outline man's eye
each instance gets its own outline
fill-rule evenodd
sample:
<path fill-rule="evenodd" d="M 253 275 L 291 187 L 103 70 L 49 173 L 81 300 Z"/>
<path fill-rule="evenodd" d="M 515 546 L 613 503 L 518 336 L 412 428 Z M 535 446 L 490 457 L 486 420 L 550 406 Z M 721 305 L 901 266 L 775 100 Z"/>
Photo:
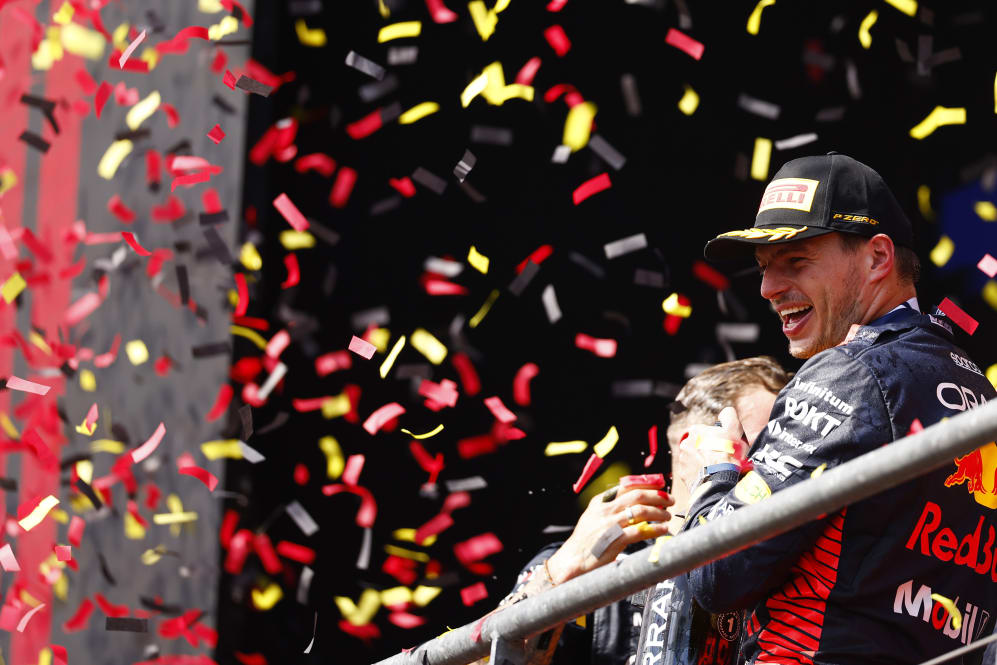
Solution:
<path fill-rule="evenodd" d="M 793 257 L 789 258 L 789 260 L 790 264 L 797 265 L 802 262 L 806 260 L 806 258 L 804 257 Z"/>

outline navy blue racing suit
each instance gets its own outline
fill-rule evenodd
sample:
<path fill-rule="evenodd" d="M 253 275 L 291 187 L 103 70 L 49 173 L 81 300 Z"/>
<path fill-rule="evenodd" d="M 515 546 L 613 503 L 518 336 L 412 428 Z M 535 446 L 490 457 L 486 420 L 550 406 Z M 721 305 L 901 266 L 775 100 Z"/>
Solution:
<path fill-rule="evenodd" d="M 687 577 L 695 599 L 710 612 L 748 609 L 742 657 L 746 663 L 836 664 L 920 662 L 992 633 L 997 607 L 997 446 L 992 442 L 945 467 L 820 519 L 692 571 Z M 755 468 L 742 477 L 736 472 L 718 472 L 705 481 L 689 510 L 685 528 L 693 528 L 811 477 L 817 469 L 838 465 L 907 435 L 916 420 L 926 427 L 995 398 L 994 388 L 965 353 L 953 343 L 950 325 L 942 316 L 926 316 L 904 306 L 859 329 L 852 340 L 811 357 L 778 396 L 767 426 L 748 451 Z M 940 597 L 954 602 L 962 623 L 950 615 Z M 950 662 L 979 663 L 980 650 Z"/>

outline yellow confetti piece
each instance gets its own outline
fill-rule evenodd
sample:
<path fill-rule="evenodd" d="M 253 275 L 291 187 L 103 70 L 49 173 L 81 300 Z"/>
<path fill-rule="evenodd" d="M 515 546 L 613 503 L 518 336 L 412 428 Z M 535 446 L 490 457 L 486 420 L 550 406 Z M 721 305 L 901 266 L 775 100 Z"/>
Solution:
<path fill-rule="evenodd" d="M 942 605 L 948 612 L 951 616 L 953 628 L 957 631 L 961 628 L 962 622 L 962 618 L 961 614 L 953 601 L 946 597 L 936 593 L 932 593 L 930 597 L 935 601 Z"/>
<path fill-rule="evenodd" d="M 556 442 L 548 443 L 544 451 L 544 456 L 555 456 L 565 454 L 581 453 L 587 449 L 589 443 L 579 440 L 574 441 Z"/>
<path fill-rule="evenodd" d="M 64 1 L 57 12 L 52 17 L 53 22 L 62 25 L 70 23 L 75 11 L 72 5 L 68 2 Z"/>
<path fill-rule="evenodd" d="M 148 63 L 150 71 L 155 68 L 159 61 L 160 57 L 158 51 L 156 51 L 154 47 L 146 47 L 139 58 L 140 60 Z"/>
<path fill-rule="evenodd" d="M 71 22 L 61 27 L 60 35 L 61 45 L 71 54 L 83 57 L 92 60 L 96 60 L 102 57 L 106 43 L 105 39 L 101 33 L 84 27 L 77 23 Z"/>
<path fill-rule="evenodd" d="M 912 17 L 916 15 L 918 5 L 916 0 L 886 0 L 887 3 L 907 15 Z"/>
<path fill-rule="evenodd" d="M 390 10 L 383 0 L 378 0 L 378 6 L 379 12 L 382 18 L 386 19 L 390 17 Z"/>
<path fill-rule="evenodd" d="M 22 529 L 29 531 L 36 527 L 48 514 L 55 506 L 59 504 L 59 499 L 52 495 L 49 495 L 42 500 L 29 514 L 18 522 Z"/>
<path fill-rule="evenodd" d="M 412 346 L 429 360 L 433 365 L 439 365 L 446 358 L 448 351 L 446 347 L 434 336 L 426 330 L 422 328 L 418 328 L 412 332 L 410 340 Z"/>
<path fill-rule="evenodd" d="M 390 339 L 390 330 L 386 328 L 376 328 L 367 335 L 367 341 L 375 346 L 378 351 L 382 353 L 387 349 L 387 346 Z"/>
<path fill-rule="evenodd" d="M 37 347 L 42 350 L 49 354 L 52 354 L 52 349 L 44 339 L 36 332 L 33 329 L 29 334 L 29 341 Z"/>
<path fill-rule="evenodd" d="M 421 21 L 407 21 L 391 24 L 383 27 L 379 30 L 378 37 L 378 42 L 382 43 L 402 38 L 416 37 L 420 35 L 421 31 Z"/>
<path fill-rule="evenodd" d="M 534 90 L 532 86 L 516 84 L 505 85 L 504 73 L 501 63 L 497 61 L 485 67 L 481 74 L 470 82 L 461 94 L 461 105 L 466 108 L 479 93 L 490 105 L 500 105 L 512 98 L 520 98 L 532 102 L 534 95 Z"/>
<path fill-rule="evenodd" d="M 766 138 L 758 137 L 755 141 L 750 171 L 751 178 L 756 180 L 763 181 L 768 178 L 770 160 L 772 149 L 772 141 Z"/>
<path fill-rule="evenodd" d="M 354 603 L 353 599 L 343 596 L 334 596 L 334 602 L 345 619 L 353 625 L 364 625 L 370 622 L 381 606 L 381 595 L 378 591 L 368 588 L 363 591 L 359 599 L 359 603 Z"/>
<path fill-rule="evenodd" d="M 997 363 L 996 363 L 987 368 L 985 373 L 986 377 L 995 388 L 997 388 Z M 994 285 L 997 287 L 997 284 Z"/>
<path fill-rule="evenodd" d="M 997 310 L 997 282 L 991 279 L 986 282 L 981 292 L 983 298 L 993 309 Z"/>
<path fill-rule="evenodd" d="M 94 468 L 93 463 L 89 460 L 79 460 L 75 466 L 77 475 L 85 482 L 89 484 L 92 483 Z"/>
<path fill-rule="evenodd" d="M 942 267 L 950 260 L 955 248 L 954 242 L 947 235 L 942 235 L 939 239 L 936 245 L 931 251 L 929 255 L 930 260 L 937 266 Z"/>
<path fill-rule="evenodd" d="M 312 248 L 316 243 L 316 239 L 312 234 L 305 231 L 298 231 L 289 229 L 281 232 L 279 238 L 281 243 L 284 248 L 290 251 Z"/>
<path fill-rule="evenodd" d="M 635 525 L 638 531 L 638 534 L 646 539 L 651 537 L 655 532 L 655 527 L 646 521 L 643 521 Z"/>
<path fill-rule="evenodd" d="M 342 393 L 323 401 L 321 409 L 323 417 L 327 419 L 331 419 L 342 416 L 350 412 L 351 408 L 351 404 L 348 395 Z"/>
<path fill-rule="evenodd" d="M 382 605 L 389 606 L 406 604 L 412 602 L 413 598 L 413 594 L 412 590 L 404 586 L 399 586 L 382 590 L 380 593 L 380 601 Z"/>
<path fill-rule="evenodd" d="M 87 425 L 85 420 L 81 424 L 75 427 L 75 432 L 88 436 L 92 436 L 95 431 L 97 427 L 97 423 L 95 421 L 89 428 Z"/>
<path fill-rule="evenodd" d="M 61 509 L 57 508 L 50 513 L 53 519 L 62 524 L 66 524 L 69 520 L 69 516 L 67 512 Z"/>
<path fill-rule="evenodd" d="M 102 452 L 114 454 L 119 454 L 123 453 L 125 449 L 125 445 L 123 442 L 109 439 L 99 439 L 91 442 L 91 452 Z"/>
<path fill-rule="evenodd" d="M 14 272 L 4 283 L 0 289 L 0 293 L 7 304 L 12 303 L 15 299 L 24 289 L 27 283 L 18 272 Z"/>
<path fill-rule="evenodd" d="M 416 587 L 413 593 L 413 601 L 417 606 L 422 607 L 427 605 L 441 593 L 442 588 L 422 585 Z"/>
<path fill-rule="evenodd" d="M 216 460 L 221 458 L 238 459 L 243 459 L 243 457 L 239 439 L 228 439 L 224 440 L 215 440 L 202 443 L 200 447 L 203 455 L 209 460 Z"/>
<path fill-rule="evenodd" d="M 267 344 L 266 340 L 261 337 L 256 331 L 243 326 L 231 325 L 230 330 L 231 333 L 245 338 L 253 342 L 259 349 L 265 349 Z"/>
<path fill-rule="evenodd" d="M 649 555 L 648 560 L 651 563 L 658 563 L 661 549 L 664 544 L 672 536 L 668 535 L 664 535 L 657 537 Z"/>
<path fill-rule="evenodd" d="M 88 369 L 80 370 L 79 381 L 81 389 L 86 392 L 94 392 L 97 387 L 96 378 L 93 372 Z"/>
<path fill-rule="evenodd" d="M 283 597 L 283 592 L 281 588 L 278 584 L 272 582 L 264 589 L 252 588 L 251 593 L 252 601 L 255 608 L 259 610 L 265 611 L 269 610 L 277 604 Z"/>
<path fill-rule="evenodd" d="M 872 41 L 870 30 L 876 22 L 878 18 L 878 13 L 876 10 L 872 10 L 862 21 L 860 24 L 858 35 L 861 45 L 866 49 L 870 48 Z"/>
<path fill-rule="evenodd" d="M 20 434 L 6 412 L 0 412 L 0 426 L 7 435 L 9 437 L 16 440 L 20 438 Z"/>
<path fill-rule="evenodd" d="M 118 25 L 112 34 L 112 44 L 116 50 L 124 51 L 130 43 L 127 40 L 129 33 L 130 24 L 126 22 Z"/>
<path fill-rule="evenodd" d="M 479 35 L 483 41 L 487 41 L 493 34 L 497 25 L 498 17 L 496 11 L 487 9 L 483 0 L 472 0 L 468 5 L 468 9 L 475 27 Z"/>
<path fill-rule="evenodd" d="M 338 442 L 333 436 L 324 436 L 319 441 L 319 447 L 325 456 L 327 461 L 326 470 L 327 476 L 331 479 L 335 480 L 341 475 L 345 467 L 344 455 Z"/>
<path fill-rule="evenodd" d="M 31 65 L 35 70 L 46 71 L 50 70 L 56 61 L 61 60 L 64 54 L 62 46 L 58 39 L 58 33 L 53 40 L 52 31 L 60 32 L 60 28 L 56 26 L 49 28 L 47 39 L 39 43 L 38 47 L 31 57 Z"/>
<path fill-rule="evenodd" d="M 131 340 L 125 345 L 126 354 L 131 364 L 136 366 L 145 363 L 149 357 L 148 349 L 142 340 Z"/>
<path fill-rule="evenodd" d="M 11 167 L 7 167 L 0 170 L 0 198 L 8 191 L 18 184 L 18 178 L 16 173 Z"/>
<path fill-rule="evenodd" d="M 490 293 L 486 300 L 475 314 L 469 321 L 469 327 L 473 329 L 478 326 L 488 313 L 500 294 L 500 293 L 497 289 L 493 289 Z"/>
<path fill-rule="evenodd" d="M 974 205 L 974 211 L 982 220 L 990 222 L 997 221 L 997 207 L 991 201 L 977 201 Z"/>
<path fill-rule="evenodd" d="M 213 41 L 217 41 L 230 34 L 237 32 L 239 28 L 239 21 L 233 16 L 226 16 L 217 24 L 211 25 L 208 29 L 209 39 Z M 324 32 L 322 36 L 324 44 Z"/>
<path fill-rule="evenodd" d="M 678 107 L 683 114 L 691 116 L 697 109 L 700 101 L 700 97 L 691 86 L 685 84 L 685 91 L 682 97 L 678 103 Z"/>
<path fill-rule="evenodd" d="M 487 274 L 490 261 L 488 257 L 483 255 L 472 245 L 470 247 L 467 259 L 469 264 L 483 274 Z"/>
<path fill-rule="evenodd" d="M 259 253 L 257 247 L 251 243 L 247 242 L 242 245 L 240 252 L 240 261 L 247 270 L 254 271 L 259 271 L 262 267 L 262 258 Z"/>
<path fill-rule="evenodd" d="M 158 91 L 154 91 L 129 109 L 125 119 L 126 125 L 132 130 L 137 130 L 145 120 L 155 113 L 161 103 L 161 97 Z"/>
<path fill-rule="evenodd" d="M 398 121 L 401 124 L 411 124 L 416 122 L 422 118 L 437 112 L 440 108 L 438 103 L 428 101 L 419 104 L 406 111 L 399 116 Z"/>
<path fill-rule="evenodd" d="M 619 435 L 615 426 L 611 426 L 611 427 L 603 439 L 594 445 L 593 450 L 598 457 L 603 458 L 613 449 L 619 440 Z"/>
<path fill-rule="evenodd" d="M 430 438 L 438 434 L 445 429 L 442 423 L 435 428 L 425 433 L 419 434 L 414 433 L 409 430 L 405 428 L 401 428 L 401 431 L 416 439 L 422 440 L 425 439 Z"/>
<path fill-rule="evenodd" d="M 936 106 L 926 118 L 910 130 L 910 136 L 919 140 L 928 136 L 934 132 L 940 126 L 956 124 L 965 124 L 966 120 L 966 109 L 961 107 L 953 108 L 948 108 L 940 106 Z"/>
<path fill-rule="evenodd" d="M 146 534 L 146 528 L 133 516 L 131 512 L 127 511 L 124 513 L 123 526 L 125 537 L 132 540 L 140 540 L 145 538 Z"/>
<path fill-rule="evenodd" d="M 935 215 L 931 205 L 931 193 L 930 188 L 926 185 L 920 185 L 917 191 L 918 207 L 923 217 L 928 220 L 933 220 Z"/>
<path fill-rule="evenodd" d="M 198 10 L 203 13 L 213 14 L 218 13 L 224 10 L 223 4 L 222 6 L 219 0 L 198 0 Z"/>
<path fill-rule="evenodd" d="M 759 0 L 759 1 L 752 12 L 749 16 L 746 27 L 748 33 L 752 35 L 757 35 L 760 28 L 761 16 L 764 9 L 769 6 L 775 4 L 775 0 Z"/>
<path fill-rule="evenodd" d="M 392 531 L 392 537 L 396 540 L 407 542 L 415 542 L 415 537 L 417 530 L 413 528 L 400 528 Z M 425 538 L 420 544 L 421 546 L 428 547 L 432 545 L 436 542 L 437 536 L 433 535 Z"/>
<path fill-rule="evenodd" d="M 583 102 L 572 107 L 567 114 L 563 134 L 562 143 L 570 147 L 573 152 L 578 150 L 585 146 L 589 141 L 592 123 L 597 112 L 597 106 L 591 102 Z"/>
<path fill-rule="evenodd" d="M 816 478 L 820 477 L 826 468 L 828 464 L 826 462 L 815 468 L 811 474 L 811 478 Z"/>
<path fill-rule="evenodd" d="M 321 28 L 309 28 L 305 20 L 298 18 L 295 23 L 295 29 L 297 37 L 300 43 L 306 46 L 313 47 L 324 47 L 327 42 L 326 32 Z"/>
<path fill-rule="evenodd" d="M 428 554 L 414 551 L 388 544 L 384 546 L 385 552 L 397 556 L 422 562 L 428 562 L 430 558 Z"/>
<path fill-rule="evenodd" d="M 700 524 L 700 525 L 704 525 L 707 524 L 707 519 L 702 515 L 701 515 L 697 517 Z"/>
<path fill-rule="evenodd" d="M 45 646 L 39 653 L 37 665 L 52 665 L 53 658 L 53 654 L 51 648 Z"/>
<path fill-rule="evenodd" d="M 405 344 L 406 340 L 406 336 L 402 335 L 395 343 L 390 352 L 381 365 L 379 369 L 379 374 L 382 379 L 386 378 L 387 375 Z"/>
<path fill-rule="evenodd" d="M 692 310 L 691 305 L 680 305 L 678 294 L 673 292 L 663 301 L 662 306 L 663 309 L 666 313 L 684 318 L 688 318 L 691 314 Z"/>
<path fill-rule="evenodd" d="M 102 157 L 98 165 L 97 171 L 99 176 L 107 180 L 112 180 L 121 163 L 131 152 L 133 148 L 133 144 L 131 140 L 124 139 L 112 142 Z"/>
<path fill-rule="evenodd" d="M 488 76 L 487 72 L 482 72 L 467 85 L 461 94 L 460 98 L 462 107 L 466 108 L 472 100 L 484 90 L 488 82 Z"/>
<path fill-rule="evenodd" d="M 158 525 L 174 525 L 196 521 L 199 515 L 196 512 L 189 511 L 187 512 L 177 512 L 154 514 L 153 519 L 154 523 Z"/>
<path fill-rule="evenodd" d="M 586 628 L 587 623 L 587 619 L 586 615 L 582 615 L 575 619 L 575 623 L 582 628 Z"/>
<path fill-rule="evenodd" d="M 613 486 L 618 485 L 621 477 L 631 474 L 632 471 L 629 465 L 624 462 L 615 462 L 598 475 L 584 488 L 577 498 L 579 507 L 584 510 L 595 495 L 599 494 Z"/>
<path fill-rule="evenodd" d="M 140 556 L 140 559 L 143 564 L 149 566 L 153 565 L 158 562 L 167 551 L 166 545 L 159 545 L 154 548 L 145 550 Z"/>

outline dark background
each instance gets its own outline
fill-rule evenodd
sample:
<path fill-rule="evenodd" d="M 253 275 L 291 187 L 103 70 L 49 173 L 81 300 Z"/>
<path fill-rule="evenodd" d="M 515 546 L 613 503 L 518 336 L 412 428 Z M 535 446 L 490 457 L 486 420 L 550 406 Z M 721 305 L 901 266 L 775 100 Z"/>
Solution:
<path fill-rule="evenodd" d="M 284 425 L 249 441 L 268 455 L 266 465 L 229 464 L 225 487 L 251 497 L 248 507 L 230 502 L 241 513 L 239 525 L 318 550 L 307 607 L 295 601 L 301 566 L 290 561 L 271 579 L 252 556 L 239 576 L 221 574 L 218 662 L 231 664 L 258 652 L 270 662 L 371 663 L 484 615 L 509 591 L 520 566 L 549 539 L 544 526 L 573 524 L 580 506 L 571 488 L 590 453 L 544 458 L 546 442 L 579 439 L 595 443 L 615 424 L 622 439 L 604 463 L 642 469 L 649 426 L 659 424 L 661 450 L 652 470 L 667 473 L 667 405 L 691 365 L 729 359 L 714 333 L 719 321 L 751 321 L 762 326 L 757 343 L 733 345 L 737 358 L 767 352 L 794 369 L 776 319 L 757 295 L 758 275 L 724 268 L 733 280 L 721 310 L 717 292 L 690 272 L 706 240 L 723 231 L 750 226 L 765 183 L 746 177 L 756 136 L 776 140 L 816 131 L 817 142 L 773 154 L 770 175 L 788 159 L 835 149 L 867 163 L 883 174 L 914 224 L 925 272 L 918 293 L 926 310 L 948 295 L 981 322 L 978 333 L 961 341 L 981 368 L 997 362 L 992 342 L 996 316 L 979 295 L 986 278 L 974 264 L 997 245 L 997 230 L 972 212 L 975 201 L 994 200 L 994 15 L 989 3 L 933 3 L 911 18 L 883 2 L 780 2 L 765 9 L 757 37 L 744 30 L 754 2 L 688 3 L 691 26 L 681 30 L 706 45 L 700 62 L 664 42 L 669 28 L 680 28 L 680 4 L 572 1 L 555 14 L 539 2 L 512 0 L 487 43 L 477 35 L 465 5 L 449 2 L 459 21 L 436 25 L 418 0 L 386 0 L 392 17 L 382 20 L 375 2 L 293 3 L 263 2 L 256 9 L 252 56 L 277 74 L 293 71 L 296 77 L 266 98 L 252 96 L 247 141 L 250 148 L 281 117 L 298 118 L 298 155 L 321 151 L 359 174 L 347 207 L 334 210 L 327 201 L 333 178 L 297 173 L 292 162 L 245 166 L 244 240 L 258 244 L 264 269 L 251 275 L 251 315 L 270 320 L 264 338 L 285 327 L 295 340 L 280 358 L 290 367 L 287 377 L 265 406 L 252 410 L 257 431 L 283 412 L 292 416 Z M 363 589 L 400 585 L 381 569 L 390 543 L 428 554 L 442 569 L 439 578 L 419 580 L 444 589 L 430 605 L 409 610 L 428 621 L 407 631 L 390 624 L 384 607 L 372 620 L 381 637 L 366 641 L 342 632 L 333 596 L 358 598 Z M 383 354 L 321 379 L 314 372 L 314 355 L 347 347 L 352 334 L 351 315 L 378 305 L 390 310 L 391 341 L 421 326 L 434 333 L 451 351 L 437 368 L 407 345 L 385 381 L 377 373 Z M 444 423 L 444 432 L 421 443 L 432 454 L 443 452 L 447 464 L 433 493 L 400 431 L 369 436 L 358 424 L 293 410 L 292 399 L 339 394 L 348 383 L 361 387 L 360 420 L 388 401 L 407 406 L 399 424 L 419 433 Z M 336 437 L 345 452 L 367 458 L 359 481 L 379 502 L 368 569 L 355 567 L 364 532 L 353 522 L 358 500 L 351 495 L 323 496 L 325 460 L 316 442 L 327 433 Z M 617 172 L 586 147 L 562 164 L 550 163 L 568 112 L 563 98 L 546 104 L 544 92 L 566 82 L 598 106 L 595 130 L 628 158 Z M 288 227 L 270 202 L 285 191 L 307 217 L 339 235 L 338 242 L 296 252 L 302 271 L 300 286 L 280 289 L 286 275 L 278 235 Z M 533 102 L 515 99 L 494 107 L 478 97 L 465 110 L 458 101 L 462 89 L 492 61 L 503 62 L 507 84 L 533 55 L 541 57 Z M 471 357 L 482 379 L 482 392 L 436 414 L 422 407 L 416 379 L 398 378 L 410 370 L 459 381 L 450 357 L 461 349 Z M 473 476 L 488 481 L 430 548 L 394 540 L 394 529 L 420 526 L 440 511 L 448 481 Z M 457 454 L 457 440 L 487 433 L 495 422 L 481 400 L 496 394 L 515 412 L 526 437 L 466 461 Z M 453 280 L 469 289 L 465 296 L 429 296 L 419 283 L 427 256 L 464 260 L 472 244 L 492 261 L 486 276 L 468 267 Z M 440 103 L 440 111 L 409 126 L 391 122 L 369 137 L 352 140 L 344 126 L 396 101 L 404 111 L 425 100 Z M 505 550 L 488 558 L 494 574 L 478 576 L 455 560 L 453 545 L 486 531 L 497 535 Z M 385 66 L 400 81 L 396 90 L 367 104 L 357 88 L 374 80 L 343 64 L 350 49 Z M 937 105 L 967 108 L 966 125 L 941 128 L 920 142 L 907 133 Z M 449 182 L 442 196 L 418 185 L 415 197 L 401 198 L 387 180 L 410 175 L 420 166 Z M 521 296 L 508 292 L 517 265 L 543 243 L 554 250 Z M 694 310 L 675 336 L 665 333 L 661 303 L 672 291 L 688 296 Z M 512 400 L 512 378 L 525 362 L 538 363 L 531 406 L 519 407 Z M 608 360 L 574 347 L 576 332 L 619 340 L 618 354 Z M 377 44 L 379 27 L 400 20 L 422 20 L 421 37 Z M 302 502 L 322 528 L 308 540 L 281 509 L 293 499 Z M 643 398 L 613 397 L 613 381 L 653 378 L 661 389 Z M 478 158 L 467 181 L 488 200 L 476 204 L 451 173 L 467 148 Z M 607 261 L 603 244 L 643 232 L 649 248 Z M 469 319 L 494 288 L 501 294 L 480 327 L 449 333 L 456 315 Z M 515 136 L 509 147 L 471 142 L 472 125 L 509 128 Z M 253 610 L 248 590 L 281 583 L 285 597 L 268 612 Z M 575 206 L 571 194 L 583 181 L 608 171 L 613 187 Z M 942 270 L 926 259 L 942 232 L 956 241 L 956 254 Z M 780 106 L 776 121 L 753 115 L 737 105 L 742 93 Z M 304 47 L 294 33 L 296 19 L 327 32 L 325 48 Z M 555 22 L 565 29 L 573 48 L 559 59 L 542 35 Z M 628 115 L 620 85 L 625 72 L 635 77 L 643 112 Z M 553 283 L 564 317 L 550 325 L 539 295 Z M 387 67 L 390 47 L 418 46 L 417 62 Z M 481 580 L 490 596 L 471 607 L 462 605 L 459 590 Z M 868 51 L 858 43 L 858 26 L 871 9 L 879 12 Z M 667 278 L 663 289 L 634 284 L 635 269 L 657 271 Z M 702 101 L 691 117 L 676 108 L 688 84 Z M 916 191 L 921 184 L 931 187 L 934 220 L 919 211 Z M 953 47 L 961 57 L 933 67 L 924 57 Z M 920 63 L 903 61 L 899 41 L 917 58 L 924 35 L 932 40 Z M 236 336 L 236 359 L 260 355 L 257 347 Z M 605 271 L 601 279 L 569 258 L 576 251 Z M 311 472 L 304 486 L 293 480 L 298 463 Z M 318 627 L 312 654 L 304 656 L 316 613 Z M 840 108 L 837 120 L 817 121 L 819 111 Z M 235 404 L 230 415 L 231 433 L 240 432 Z M 848 67 L 854 67 L 859 91 L 848 86 Z M 378 212 L 394 196 L 398 206 Z"/>

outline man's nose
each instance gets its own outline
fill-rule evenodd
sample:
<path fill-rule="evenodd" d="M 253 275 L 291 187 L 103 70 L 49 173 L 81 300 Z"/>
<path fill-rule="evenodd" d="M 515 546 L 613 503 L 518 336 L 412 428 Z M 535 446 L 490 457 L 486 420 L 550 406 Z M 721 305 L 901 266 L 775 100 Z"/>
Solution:
<path fill-rule="evenodd" d="M 787 290 L 789 286 L 788 282 L 784 278 L 779 275 L 778 271 L 770 267 L 763 273 L 761 282 L 760 291 L 761 296 L 766 300 L 770 300 L 774 299 Z"/>

